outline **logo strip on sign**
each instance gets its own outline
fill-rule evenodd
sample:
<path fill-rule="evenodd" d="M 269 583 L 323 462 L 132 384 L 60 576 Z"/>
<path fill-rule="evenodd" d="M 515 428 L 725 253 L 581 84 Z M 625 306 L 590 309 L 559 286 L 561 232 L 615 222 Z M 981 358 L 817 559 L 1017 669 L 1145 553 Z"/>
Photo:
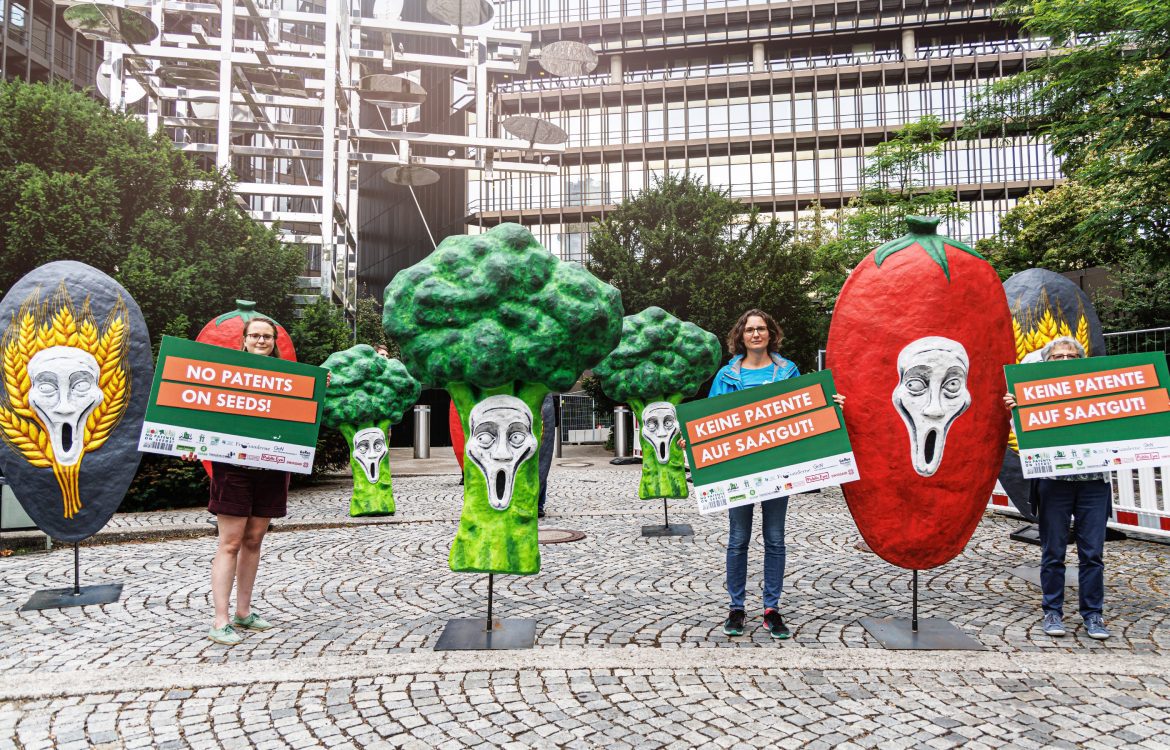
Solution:
<path fill-rule="evenodd" d="M 1020 409 L 1019 418 L 1023 431 L 1039 430 L 1160 413 L 1170 411 L 1170 396 L 1163 387 L 1148 390 L 1128 392 L 1111 396 L 1065 401 L 1058 404 L 1036 406 Z"/>

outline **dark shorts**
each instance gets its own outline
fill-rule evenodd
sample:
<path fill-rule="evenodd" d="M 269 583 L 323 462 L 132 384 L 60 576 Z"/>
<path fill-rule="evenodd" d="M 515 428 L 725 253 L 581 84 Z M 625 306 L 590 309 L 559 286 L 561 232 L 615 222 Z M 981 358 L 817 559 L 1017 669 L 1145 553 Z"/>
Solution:
<path fill-rule="evenodd" d="M 245 517 L 252 516 L 275 518 L 287 516 L 287 497 L 290 476 L 288 472 L 248 468 L 212 462 L 210 502 L 208 509 L 213 514 Z"/>

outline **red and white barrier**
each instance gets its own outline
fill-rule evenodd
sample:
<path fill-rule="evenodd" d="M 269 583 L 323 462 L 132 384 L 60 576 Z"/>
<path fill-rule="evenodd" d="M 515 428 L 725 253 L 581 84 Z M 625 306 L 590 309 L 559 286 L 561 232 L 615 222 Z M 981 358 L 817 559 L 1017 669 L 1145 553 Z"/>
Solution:
<path fill-rule="evenodd" d="M 1161 466 L 1111 472 L 1111 482 L 1113 489 L 1113 512 L 1108 526 L 1116 529 L 1170 538 L 1170 464 Z M 998 481 L 987 508 L 995 512 L 1020 517 Z"/>

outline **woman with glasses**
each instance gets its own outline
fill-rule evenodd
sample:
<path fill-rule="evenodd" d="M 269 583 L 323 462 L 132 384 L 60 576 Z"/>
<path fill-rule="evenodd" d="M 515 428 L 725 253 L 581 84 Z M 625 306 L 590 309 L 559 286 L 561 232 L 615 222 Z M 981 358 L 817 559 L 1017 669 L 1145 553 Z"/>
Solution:
<path fill-rule="evenodd" d="M 709 394 L 713 397 L 799 376 L 798 366 L 778 354 L 784 331 L 769 314 L 756 308 L 742 314 L 728 335 L 727 345 L 733 356 L 728 364 L 717 372 Z M 764 545 L 763 623 L 773 638 L 788 639 L 792 633 L 784 622 L 779 609 L 786 560 L 785 527 L 788 497 L 779 497 L 760 502 Z M 754 503 L 729 509 L 729 533 L 726 557 L 726 585 L 730 601 L 728 616 L 723 625 L 724 632 L 733 637 L 744 633 L 748 545 L 750 541 Z M 844 396 L 834 396 L 838 404 L 844 404 Z"/>
<path fill-rule="evenodd" d="M 1103 621 L 1104 582 L 1103 550 L 1107 523 L 1111 513 L 1112 490 L 1106 473 L 1084 473 L 1031 480 L 1030 496 L 1033 514 L 1037 517 L 1041 547 L 1042 631 L 1049 636 L 1062 637 L 1067 633 L 1063 622 L 1063 605 L 1065 582 L 1065 558 L 1071 524 L 1078 552 L 1078 585 L 1079 611 L 1088 636 L 1099 641 L 1111 636 Z M 1055 339 L 1040 351 L 1044 362 L 1085 358 L 1086 352 L 1075 338 L 1064 336 Z M 1004 405 L 1010 410 L 1018 405 L 1011 392 L 1004 394 Z"/>
<path fill-rule="evenodd" d="M 212 462 L 209 511 L 217 516 L 218 546 L 212 565 L 211 585 L 215 614 L 208 638 L 217 643 L 232 646 L 243 640 L 236 628 L 263 632 L 273 626 L 251 610 L 251 603 L 262 543 L 271 519 L 286 516 L 289 476 L 288 472 L 252 468 Z M 243 330 L 241 350 L 263 356 L 278 356 L 275 322 L 256 316 L 247 322 Z M 236 590 L 236 606 L 229 619 L 229 602 L 234 583 Z M 191 455 L 184 458 L 194 461 L 196 457 Z"/>

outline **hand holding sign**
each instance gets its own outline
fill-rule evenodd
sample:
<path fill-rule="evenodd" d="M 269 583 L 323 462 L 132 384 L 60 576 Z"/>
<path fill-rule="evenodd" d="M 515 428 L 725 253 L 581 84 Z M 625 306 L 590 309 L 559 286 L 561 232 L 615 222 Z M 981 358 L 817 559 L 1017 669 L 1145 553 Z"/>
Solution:
<path fill-rule="evenodd" d="M 701 514 L 856 480 L 858 475 L 847 436 L 838 411 L 845 398 L 835 393 L 831 373 L 820 372 L 710 399 L 682 404 L 679 409 Z"/>
<path fill-rule="evenodd" d="M 1006 366 L 1009 391 L 1004 397 L 1005 406 L 1012 408 L 1024 477 L 1066 475 L 1164 464 L 1170 456 L 1170 399 L 1165 355 L 1161 352 Z"/>
<path fill-rule="evenodd" d="M 304 364 L 164 336 L 148 408 L 139 443 L 139 450 L 240 465 L 307 473 L 311 472 L 327 371 Z"/>

